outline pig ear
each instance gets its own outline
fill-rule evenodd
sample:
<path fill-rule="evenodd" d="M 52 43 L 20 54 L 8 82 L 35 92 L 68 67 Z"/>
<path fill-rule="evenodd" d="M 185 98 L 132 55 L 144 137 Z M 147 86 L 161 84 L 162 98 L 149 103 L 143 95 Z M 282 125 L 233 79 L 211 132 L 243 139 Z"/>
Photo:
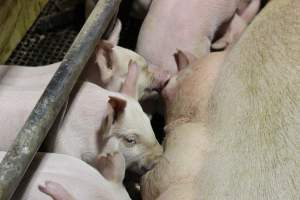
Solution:
<path fill-rule="evenodd" d="M 177 65 L 178 71 L 182 70 L 183 69 L 193 62 L 197 59 L 192 53 L 186 52 L 183 51 L 178 49 L 176 53 L 174 55 L 175 61 Z"/>
<path fill-rule="evenodd" d="M 121 92 L 122 93 L 135 98 L 137 94 L 136 95 L 137 91 L 136 90 L 138 77 L 139 73 L 139 68 L 140 68 L 136 62 L 131 60 L 130 59 L 128 66 L 128 71 L 127 76 L 124 82 L 122 87 Z"/>
<path fill-rule="evenodd" d="M 120 153 L 116 152 L 115 153 L 104 155 L 99 155 L 96 160 L 96 164 L 95 166 L 100 172 L 107 180 L 122 184 L 125 174 L 125 167 L 126 169 L 125 160 L 124 158 Z"/>
<path fill-rule="evenodd" d="M 102 121 L 101 126 L 100 132 L 103 137 L 104 138 L 108 138 L 111 134 L 111 128 L 113 124 L 117 119 L 118 115 L 120 115 L 122 111 L 123 113 L 124 108 L 122 108 L 124 103 L 123 100 L 116 97 L 109 97 L 109 99 L 107 107 L 107 111 L 105 116 Z M 90 162 L 96 159 L 91 158 L 90 160 L 86 154 L 84 158 L 81 159 L 88 163 L 92 163 Z M 125 107 L 126 105 L 126 100 L 125 102 Z"/>
<path fill-rule="evenodd" d="M 115 122 L 120 115 L 121 114 L 122 114 L 125 109 L 125 108 L 127 104 L 126 100 L 122 99 L 117 97 L 109 96 L 109 98 L 108 102 L 111 106 L 113 110 L 113 122 Z"/>

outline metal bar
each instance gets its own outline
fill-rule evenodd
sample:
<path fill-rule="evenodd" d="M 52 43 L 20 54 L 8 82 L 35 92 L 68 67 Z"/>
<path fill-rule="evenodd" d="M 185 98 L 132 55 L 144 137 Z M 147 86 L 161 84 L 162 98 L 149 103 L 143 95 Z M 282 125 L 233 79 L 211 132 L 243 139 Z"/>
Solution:
<path fill-rule="evenodd" d="M 6 200 L 10 199 L 17 187 L 41 144 L 45 138 L 55 119 L 71 91 L 90 56 L 95 48 L 98 39 L 102 36 L 110 21 L 118 10 L 121 0 L 99 0 L 93 11 L 76 38 L 63 60 L 60 66 L 49 83 L 46 89 L 33 110 L 2 161 L 0 165 L 0 200 Z"/>

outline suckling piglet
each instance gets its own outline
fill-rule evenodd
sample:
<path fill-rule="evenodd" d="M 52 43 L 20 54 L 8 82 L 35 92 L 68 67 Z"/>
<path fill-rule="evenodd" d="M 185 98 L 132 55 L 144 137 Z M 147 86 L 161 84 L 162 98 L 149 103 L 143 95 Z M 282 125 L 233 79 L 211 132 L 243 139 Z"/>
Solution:
<path fill-rule="evenodd" d="M 186 1 L 178 0 L 153 0 L 148 13 L 142 25 L 138 38 L 136 52 L 145 58 L 149 63 L 149 67 L 160 68 L 176 73 L 176 64 L 173 58 L 173 54 L 179 49 L 186 53 L 189 52 L 199 58 L 208 54 L 211 48 L 212 42 L 216 35 L 216 32 L 222 27 L 226 28 L 222 31 L 225 39 L 220 39 L 216 46 L 221 46 L 221 43 L 232 41 L 240 33 L 237 33 L 240 29 L 239 25 L 241 20 L 248 24 L 256 14 L 259 8 L 260 0 L 253 0 L 249 1 L 241 0 L 190 0 Z M 222 45 L 225 49 L 227 42 L 226 45 Z"/>
<path fill-rule="evenodd" d="M 49 137 L 47 150 L 51 152 L 62 153 L 85 159 L 92 157 L 102 152 L 107 153 L 114 151 L 120 151 L 125 156 L 126 166 L 140 173 L 144 172 L 152 167 L 162 153 L 162 149 L 155 137 L 149 120 L 139 104 L 133 97 L 135 95 L 136 81 L 138 74 L 138 68 L 135 64 L 130 66 L 128 75 L 128 79 L 123 86 L 122 93 L 112 92 L 104 89 L 92 83 L 85 82 L 76 89 L 70 97 L 67 108 L 67 111 L 57 131 Z M 2 130 L 1 135 L 2 139 L 0 143 L 1 150 L 7 150 L 24 123 L 44 89 L 43 87 L 33 90 L 23 89 L 19 86 L 15 87 L 11 86 L 0 86 L 0 105 L 1 109 L 0 120 Z"/>

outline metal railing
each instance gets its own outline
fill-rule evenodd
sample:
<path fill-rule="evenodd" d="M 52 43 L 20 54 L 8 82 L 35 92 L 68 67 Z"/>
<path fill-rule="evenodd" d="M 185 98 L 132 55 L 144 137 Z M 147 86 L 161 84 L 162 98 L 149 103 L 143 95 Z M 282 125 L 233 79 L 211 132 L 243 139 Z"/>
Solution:
<path fill-rule="evenodd" d="M 81 73 L 84 67 L 96 46 L 98 40 L 102 37 L 110 22 L 117 13 L 121 0 L 99 0 L 96 6 L 71 46 L 58 69 L 54 75 L 22 128 L 0 164 L 0 200 L 7 200 L 11 198 L 30 164 L 54 122 L 56 117 L 64 104 Z"/>

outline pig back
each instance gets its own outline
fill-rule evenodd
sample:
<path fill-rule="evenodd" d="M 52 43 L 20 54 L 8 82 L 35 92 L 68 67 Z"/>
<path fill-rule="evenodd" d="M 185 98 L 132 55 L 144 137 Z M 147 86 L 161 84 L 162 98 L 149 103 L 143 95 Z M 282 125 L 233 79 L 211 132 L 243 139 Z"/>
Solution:
<path fill-rule="evenodd" d="M 300 5 L 298 0 L 273 0 L 252 23 L 230 54 L 222 69 L 211 100 L 209 121 L 212 131 L 215 148 L 204 169 L 200 182 L 201 199 L 209 200 L 214 199 L 230 200 L 235 199 L 252 200 L 299 199 L 300 193 L 300 104 Z"/>
<path fill-rule="evenodd" d="M 211 42 L 218 27 L 224 22 L 230 20 L 238 6 L 238 0 L 205 0 L 207 1 L 193 0 L 186 1 L 178 0 L 153 0 L 148 13 L 142 25 L 138 38 L 137 46 L 136 50 L 140 55 L 145 56 L 146 60 L 157 66 L 175 73 L 177 70 L 173 55 L 179 49 L 190 52 L 199 57 L 209 54 Z"/>
<path fill-rule="evenodd" d="M 53 181 L 59 183 L 77 199 L 88 199 L 92 200 L 103 199 L 118 199 L 114 193 L 113 188 L 114 188 L 113 184 L 106 180 L 97 170 L 80 160 L 66 155 L 51 153 L 38 153 L 20 185 L 12 199 L 17 200 L 49 200 L 53 199 L 38 190 L 38 185 L 44 185 L 45 181 Z M 0 152 L 0 160 L 2 160 L 6 152 Z"/>
<path fill-rule="evenodd" d="M 60 62 L 52 64 L 43 66 L 38 66 L 34 67 L 28 66 L 6 65 L 0 65 L 0 85 L 3 86 L 10 86 L 15 88 L 19 88 L 25 90 L 29 89 L 32 90 L 37 89 L 42 91 L 47 85 L 57 69 L 59 68 Z"/>

